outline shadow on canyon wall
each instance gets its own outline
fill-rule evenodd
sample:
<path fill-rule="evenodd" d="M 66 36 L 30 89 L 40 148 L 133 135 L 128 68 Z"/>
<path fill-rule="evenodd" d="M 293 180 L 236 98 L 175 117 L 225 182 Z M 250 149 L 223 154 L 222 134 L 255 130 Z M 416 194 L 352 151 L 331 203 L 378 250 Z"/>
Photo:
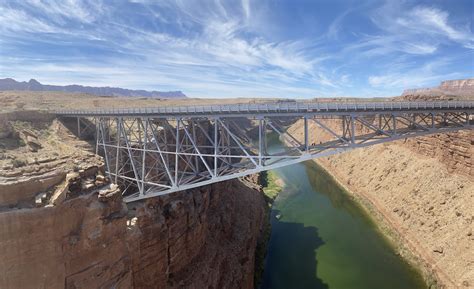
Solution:
<path fill-rule="evenodd" d="M 342 210 L 348 213 L 352 216 L 357 218 L 362 214 L 366 214 L 365 213 L 358 204 L 353 201 L 349 195 L 345 192 L 343 188 L 338 185 L 334 185 L 333 177 L 317 164 L 311 163 L 304 163 L 306 172 L 313 190 L 321 193 L 327 196 L 331 202 L 333 207 L 339 210 Z M 365 221 L 370 223 L 370 219 L 364 219 Z"/>

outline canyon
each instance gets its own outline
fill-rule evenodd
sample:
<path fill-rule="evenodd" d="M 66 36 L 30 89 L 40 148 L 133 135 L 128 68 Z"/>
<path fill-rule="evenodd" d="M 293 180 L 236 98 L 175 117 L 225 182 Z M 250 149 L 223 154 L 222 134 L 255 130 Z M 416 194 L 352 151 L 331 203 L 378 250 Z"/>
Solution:
<path fill-rule="evenodd" d="M 103 107 L 120 102 L 113 98 L 102 101 L 93 96 L 69 94 L 59 101 L 54 93 L 2 92 L 0 100 L 7 100 L 0 115 L 0 255 L 0 288 L 255 288 L 256 251 L 265 243 L 268 218 L 267 204 L 263 195 L 259 177 L 255 175 L 126 205 L 122 200 L 121 191 L 105 173 L 104 160 L 93 153 L 93 144 L 77 138 L 69 127 L 52 116 L 43 108 L 74 107 Z M 317 160 L 377 221 L 380 228 L 392 241 L 399 253 L 423 271 L 427 283 L 434 288 L 469 288 L 474 286 L 474 209 L 474 185 L 473 178 L 474 134 L 473 130 L 414 138 L 356 150 Z M 310 143 L 333 138 L 312 123 Z M 288 132 L 302 140 L 302 121 L 287 122 Z M 341 126 L 336 120 L 326 119 L 325 124 L 330 127 Z M 147 100 L 142 100 L 133 105 L 158 104 Z M 462 87 L 466 85 L 463 81 L 444 85 Z M 27 107 L 39 104 L 41 111 Z M 123 99 L 124 106 L 134 100 Z M 406 95 L 401 99 L 412 99 L 413 95 Z M 429 93 L 421 98 L 433 99 Z M 17 103 L 26 103 L 26 109 Z"/>

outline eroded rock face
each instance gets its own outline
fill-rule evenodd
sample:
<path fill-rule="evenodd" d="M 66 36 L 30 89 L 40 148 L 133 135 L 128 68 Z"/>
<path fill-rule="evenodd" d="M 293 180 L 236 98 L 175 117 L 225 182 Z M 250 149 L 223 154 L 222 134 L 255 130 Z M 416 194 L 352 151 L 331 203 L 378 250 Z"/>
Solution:
<path fill-rule="evenodd" d="M 446 166 L 449 172 L 474 177 L 474 167 L 473 163 L 474 153 L 474 131 L 470 130 L 466 130 L 452 133 L 439 134 L 411 139 L 407 139 L 403 144 L 417 153 L 437 159 Z"/>
<path fill-rule="evenodd" d="M 220 288 L 253 288 L 254 257 L 258 239 L 263 225 L 265 203 L 260 192 L 250 188 L 237 180 L 152 199 L 136 204 L 128 210 L 122 200 L 120 191 L 116 185 L 109 184 L 97 186 L 88 193 L 76 193 L 66 190 L 68 195 L 59 202 L 53 196 L 47 206 L 36 208 L 12 208 L 0 212 L 0 288 Z M 79 174 L 69 174 L 58 188 L 62 193 L 65 182 L 70 187 L 78 181 Z"/>
<path fill-rule="evenodd" d="M 474 79 L 462 79 L 458 80 L 454 80 L 442 81 L 439 87 L 442 89 L 451 90 L 474 90 Z"/>
<path fill-rule="evenodd" d="M 129 269 L 130 260 L 125 239 L 126 230 L 125 211 L 120 198 L 112 199 L 106 202 L 98 202 L 97 193 L 90 193 L 67 201 L 58 206 L 51 206 L 39 208 L 8 210 L 0 213 L 0 273 L 0 288 L 131 288 L 131 275 Z M 103 188 L 111 190 L 109 193 L 120 196 L 120 191 Z"/>
<path fill-rule="evenodd" d="M 129 243 L 132 259 L 133 285 L 137 288 L 253 288 L 254 257 L 258 238 L 261 233 L 264 219 L 264 200 L 259 192 L 251 189 L 238 180 L 234 180 L 187 192 L 178 193 L 164 197 L 151 199 L 134 207 L 135 225 L 130 226 Z"/>
<path fill-rule="evenodd" d="M 474 79 L 464 79 L 443 81 L 439 86 L 428 88 L 424 88 L 408 89 L 404 90 L 400 98 L 406 100 L 422 100 L 427 101 L 435 99 L 442 100 L 454 100 L 462 98 L 472 99 L 474 96 Z"/>

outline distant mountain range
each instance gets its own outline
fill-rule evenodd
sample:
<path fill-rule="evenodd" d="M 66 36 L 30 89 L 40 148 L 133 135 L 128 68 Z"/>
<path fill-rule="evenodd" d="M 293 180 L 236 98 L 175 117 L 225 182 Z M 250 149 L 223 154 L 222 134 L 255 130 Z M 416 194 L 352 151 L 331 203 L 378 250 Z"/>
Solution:
<path fill-rule="evenodd" d="M 96 87 L 77 85 L 68 85 L 64 86 L 50 85 L 44 85 L 34 79 L 27 81 L 19 82 L 11 78 L 6 78 L 4 79 L 0 79 L 0 91 L 9 90 L 34 91 L 59 91 L 68 92 L 85 93 L 100 96 L 142 97 L 161 98 L 185 98 L 187 97 L 182 91 L 157 91 L 133 90 L 115 87 Z"/>

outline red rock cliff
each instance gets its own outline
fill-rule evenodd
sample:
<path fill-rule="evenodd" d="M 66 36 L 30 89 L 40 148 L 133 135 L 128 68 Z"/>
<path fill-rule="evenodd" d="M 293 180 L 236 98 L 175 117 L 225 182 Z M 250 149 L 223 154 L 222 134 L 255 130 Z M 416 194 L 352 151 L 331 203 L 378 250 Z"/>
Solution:
<path fill-rule="evenodd" d="M 240 288 L 253 288 L 255 247 L 263 226 L 265 202 L 257 184 L 235 180 L 135 203 L 129 208 L 123 203 L 120 190 L 116 186 L 109 184 L 104 174 L 103 161 L 92 154 L 78 149 L 88 144 L 80 144 L 61 123 L 17 123 L 14 127 L 4 121 L 0 140 L 0 289 L 53 288 Z M 22 142 L 23 133 L 30 137 Z M 34 150 L 29 146 L 30 142 L 35 144 Z"/>

